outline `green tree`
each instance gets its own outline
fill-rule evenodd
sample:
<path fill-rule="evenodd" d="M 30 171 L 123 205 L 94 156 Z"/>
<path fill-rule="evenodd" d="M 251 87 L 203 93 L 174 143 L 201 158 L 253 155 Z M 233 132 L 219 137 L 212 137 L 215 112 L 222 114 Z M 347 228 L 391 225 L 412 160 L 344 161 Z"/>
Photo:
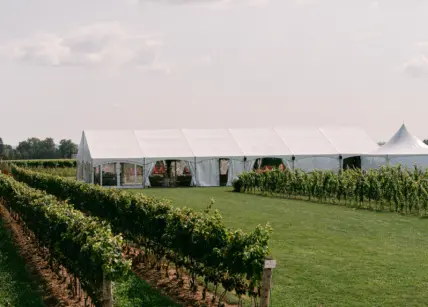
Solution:
<path fill-rule="evenodd" d="M 77 153 L 78 149 L 78 146 L 69 139 L 62 139 L 60 142 L 59 149 L 60 157 L 63 158 L 72 158 L 72 155 Z"/>
<path fill-rule="evenodd" d="M 4 154 L 4 144 L 2 139 L 0 136 L 0 159 L 4 159 L 6 158 Z"/>
<path fill-rule="evenodd" d="M 30 138 L 25 141 L 20 142 L 16 149 L 17 156 L 22 159 L 51 159 L 59 157 L 59 152 L 52 138 L 46 138 L 45 140 L 41 140 L 37 138 Z"/>

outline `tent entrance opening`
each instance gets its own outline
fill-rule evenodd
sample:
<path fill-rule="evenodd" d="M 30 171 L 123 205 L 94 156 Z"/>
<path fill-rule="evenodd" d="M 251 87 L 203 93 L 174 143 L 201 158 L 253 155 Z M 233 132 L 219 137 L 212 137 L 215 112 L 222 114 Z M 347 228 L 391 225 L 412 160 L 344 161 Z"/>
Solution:
<path fill-rule="evenodd" d="M 353 157 L 345 158 L 343 161 L 343 168 L 344 170 L 349 169 L 356 168 L 361 169 L 361 156 L 355 156 Z"/>

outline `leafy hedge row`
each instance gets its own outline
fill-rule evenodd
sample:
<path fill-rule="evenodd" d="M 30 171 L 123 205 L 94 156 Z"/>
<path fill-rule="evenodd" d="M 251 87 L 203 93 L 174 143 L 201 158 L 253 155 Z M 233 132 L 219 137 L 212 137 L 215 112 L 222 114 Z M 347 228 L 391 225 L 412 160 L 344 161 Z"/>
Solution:
<path fill-rule="evenodd" d="M 28 168 L 68 168 L 77 167 L 77 161 L 74 159 L 51 159 L 47 160 L 5 160 L 2 162 L 12 163 L 18 166 Z"/>
<path fill-rule="evenodd" d="M 16 179 L 27 183 L 36 188 L 44 190 L 62 199 L 68 199 L 79 209 L 101 218 L 111 223 L 114 231 L 123 233 L 125 238 L 133 242 L 155 257 L 160 264 L 163 260 L 174 263 L 177 268 L 185 268 L 190 274 L 194 282 L 197 276 L 204 278 L 206 285 L 210 282 L 216 285 L 222 284 L 225 289 L 229 291 L 235 290 L 238 296 L 245 294 L 255 297 L 259 295 L 259 289 L 265 258 L 269 254 L 268 243 L 271 230 L 268 224 L 265 228 L 259 225 L 252 233 L 245 233 L 240 230 L 231 231 L 222 224 L 222 218 L 216 209 L 212 214 L 208 208 L 203 212 L 196 212 L 187 208 L 175 208 L 165 201 L 163 202 L 138 194 L 110 189 L 27 170 L 17 167 L 13 167 L 12 172 Z"/>
<path fill-rule="evenodd" d="M 348 169 L 338 173 L 317 171 L 306 173 L 299 170 L 294 171 L 290 170 L 255 171 L 241 174 L 234 183 L 234 191 L 245 192 L 253 192 L 267 194 L 274 194 L 286 197 L 305 197 L 309 200 L 314 200 L 336 204 L 341 203 L 353 207 L 384 211 L 385 210 L 406 213 L 417 212 L 421 215 L 426 215 L 428 208 L 428 172 L 417 168 L 407 169 L 400 166 L 384 167 L 378 170 L 373 169 L 368 171 L 357 169 Z"/>
<path fill-rule="evenodd" d="M 17 212 L 27 228 L 33 233 L 40 248 L 47 248 L 49 252 L 50 264 L 54 263 L 58 266 L 62 265 L 71 274 L 78 277 L 83 288 L 96 306 L 101 306 L 103 280 L 115 281 L 125 276 L 130 267 L 129 261 L 124 260 L 122 255 L 123 239 L 119 236 L 114 236 L 109 225 L 100 222 L 97 218 L 87 217 L 67 203 L 59 201 L 55 197 L 29 187 L 23 183 L 19 182 L 8 176 L 0 174 L 0 196 L 12 212 Z"/>

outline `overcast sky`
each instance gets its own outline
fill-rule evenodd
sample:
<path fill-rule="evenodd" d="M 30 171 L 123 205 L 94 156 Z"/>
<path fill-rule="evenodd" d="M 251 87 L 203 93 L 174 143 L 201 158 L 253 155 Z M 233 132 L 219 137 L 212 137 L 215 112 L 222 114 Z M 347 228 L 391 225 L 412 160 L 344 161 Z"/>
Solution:
<path fill-rule="evenodd" d="M 428 0 L 112 0 L 0 0 L 0 134 L 6 143 L 15 144 L 31 136 L 41 137 L 70 138 L 77 142 L 83 129 L 231 127 L 258 127 L 280 125 L 328 125 L 349 124 L 362 126 L 375 140 L 388 140 L 404 121 L 411 132 L 421 138 L 428 138 Z"/>

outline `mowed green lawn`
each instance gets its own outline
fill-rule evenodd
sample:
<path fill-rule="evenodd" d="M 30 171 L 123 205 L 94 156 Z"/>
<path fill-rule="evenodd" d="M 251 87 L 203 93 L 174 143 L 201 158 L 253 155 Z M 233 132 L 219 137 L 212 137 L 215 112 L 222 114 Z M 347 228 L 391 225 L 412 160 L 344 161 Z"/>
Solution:
<path fill-rule="evenodd" d="M 209 204 L 211 198 L 215 199 L 215 207 L 222 213 L 225 223 L 230 227 L 251 230 L 258 224 L 270 223 L 274 230 L 271 242 L 272 255 L 278 262 L 278 267 L 274 270 L 272 306 L 428 306 L 428 220 L 415 217 L 401 216 L 394 213 L 379 213 L 349 209 L 345 207 L 243 194 L 233 193 L 229 188 L 182 188 L 180 189 L 155 189 L 137 190 L 151 196 L 172 199 L 176 206 L 186 206 L 201 210 Z"/>

